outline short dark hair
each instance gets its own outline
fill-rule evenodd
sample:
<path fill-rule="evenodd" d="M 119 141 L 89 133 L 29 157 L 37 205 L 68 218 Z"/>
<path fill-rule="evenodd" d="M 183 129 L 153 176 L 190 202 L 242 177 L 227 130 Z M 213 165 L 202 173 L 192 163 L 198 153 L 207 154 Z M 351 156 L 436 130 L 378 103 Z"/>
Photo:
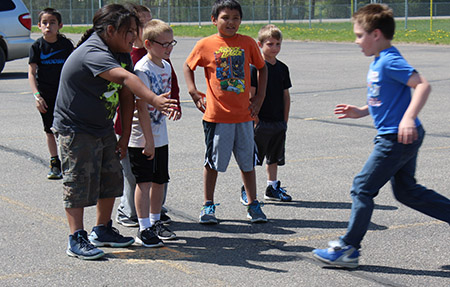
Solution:
<path fill-rule="evenodd" d="M 227 8 L 231 10 L 238 10 L 241 18 L 242 20 L 242 10 L 241 6 L 239 2 L 235 0 L 216 0 L 212 7 L 211 16 L 215 19 L 217 19 L 221 11 Z"/>
<path fill-rule="evenodd" d="M 38 21 L 41 22 L 42 16 L 45 14 L 49 14 L 57 18 L 58 24 L 61 24 L 62 22 L 62 17 L 59 11 L 53 8 L 46 8 L 41 11 L 40 12 L 38 16 Z"/>
<path fill-rule="evenodd" d="M 392 40 L 395 32 L 395 22 L 393 12 L 391 8 L 384 4 L 369 4 L 359 9 L 353 16 L 351 20 L 355 23 L 358 23 L 366 32 L 370 33 L 377 29 L 379 29 L 387 40 Z"/>

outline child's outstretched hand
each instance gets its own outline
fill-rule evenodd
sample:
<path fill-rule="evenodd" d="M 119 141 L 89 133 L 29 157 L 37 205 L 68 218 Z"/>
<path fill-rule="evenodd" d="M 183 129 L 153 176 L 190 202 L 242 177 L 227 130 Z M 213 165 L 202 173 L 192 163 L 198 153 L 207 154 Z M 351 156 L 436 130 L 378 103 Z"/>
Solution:
<path fill-rule="evenodd" d="M 361 108 L 353 105 L 341 104 L 336 105 L 336 106 L 333 113 L 341 116 L 338 116 L 338 119 L 349 118 L 359 118 L 368 115 L 368 111 L 367 106 Z"/>
<path fill-rule="evenodd" d="M 174 107 L 177 107 L 177 100 L 175 99 L 171 99 L 169 98 L 171 93 L 171 91 L 170 91 L 163 94 L 157 96 L 154 100 L 152 104 L 156 109 L 164 114 L 164 115 L 169 116 L 170 112 L 172 112 Z"/>
<path fill-rule="evenodd" d="M 176 121 L 180 119 L 181 117 L 181 113 L 178 109 L 174 108 L 170 113 L 169 111 L 168 119 L 171 120 Z"/>

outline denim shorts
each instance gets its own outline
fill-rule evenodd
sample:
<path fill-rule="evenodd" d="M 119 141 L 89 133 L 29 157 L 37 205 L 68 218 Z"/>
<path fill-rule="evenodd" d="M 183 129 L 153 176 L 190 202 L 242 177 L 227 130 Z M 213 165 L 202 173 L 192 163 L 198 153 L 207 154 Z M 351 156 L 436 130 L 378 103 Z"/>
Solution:
<path fill-rule="evenodd" d="M 85 133 L 73 133 L 66 135 L 58 134 L 58 141 L 61 157 L 63 173 L 63 186 L 64 192 L 63 199 L 65 208 L 79 208 L 96 205 L 98 199 L 120 197 L 123 192 L 123 180 L 122 169 L 118 155 L 115 151 L 117 142 L 113 129 L 110 134 L 102 137 L 98 137 Z"/>
<path fill-rule="evenodd" d="M 256 150 L 254 140 L 253 121 L 241 123 L 227 124 L 229 123 L 214 123 L 203 121 L 206 149 L 205 161 L 204 166 L 209 165 L 214 170 L 225 172 L 228 166 L 232 152 L 241 171 L 246 172 L 252 171 L 254 169 L 256 156 L 254 151 Z"/>

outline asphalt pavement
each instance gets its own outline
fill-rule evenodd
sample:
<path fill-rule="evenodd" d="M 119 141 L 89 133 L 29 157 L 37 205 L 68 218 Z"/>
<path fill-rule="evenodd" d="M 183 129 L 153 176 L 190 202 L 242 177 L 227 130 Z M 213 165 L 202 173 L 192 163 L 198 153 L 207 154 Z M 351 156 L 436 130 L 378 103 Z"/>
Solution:
<path fill-rule="evenodd" d="M 268 224 L 251 224 L 246 218 L 246 209 L 239 201 L 239 192 L 242 184 L 238 167 L 233 159 L 226 173 L 219 173 L 216 191 L 217 216 L 221 221 L 219 225 L 204 226 L 197 223 L 202 203 L 202 166 L 204 155 L 204 140 L 200 113 L 189 98 L 182 72 L 182 64 L 198 39 L 177 38 L 178 44 L 174 49 L 171 58 L 179 78 L 182 104 L 182 120 L 168 123 L 170 148 L 170 181 L 167 205 L 173 223 L 169 226 L 178 236 L 178 240 L 166 242 L 165 247 L 157 249 L 134 246 L 124 249 L 102 248 L 107 254 L 103 260 L 88 262 L 69 257 L 65 253 L 69 233 L 62 202 L 62 182 L 47 180 L 48 154 L 42 125 L 27 79 L 27 59 L 8 62 L 0 78 L 0 218 L 0 285 L 5 286 L 312 286 L 449 286 L 450 270 L 449 249 L 450 229 L 448 225 L 410 209 L 395 201 L 388 183 L 378 195 L 370 229 L 363 242 L 359 269 L 349 270 L 326 267 L 312 258 L 311 251 L 315 248 L 325 248 L 328 242 L 345 233 L 351 205 L 349 192 L 353 177 L 361 168 L 373 148 L 372 140 L 376 132 L 369 117 L 357 120 L 339 120 L 333 113 L 334 105 L 341 103 L 365 105 L 366 73 L 371 59 L 364 56 L 356 45 L 351 43 L 325 43 L 284 41 L 279 58 L 289 66 L 292 80 L 291 107 L 286 146 L 286 166 L 279 168 L 279 179 L 294 201 L 287 203 L 265 202 L 263 209 L 269 219 Z M 450 59 L 447 46 L 413 45 L 396 45 L 407 60 L 430 81 L 433 91 L 420 117 L 428 134 L 418 156 L 417 181 L 449 197 L 450 119 Z M 264 167 L 257 167 L 258 195 L 262 200 L 266 182 Z M 95 206 L 85 209 L 85 227 L 89 232 L 95 222 Z M 113 224 L 123 235 L 136 236 L 137 229 Z M 195 74 L 199 88 L 205 90 L 204 71 L 200 70 Z"/>

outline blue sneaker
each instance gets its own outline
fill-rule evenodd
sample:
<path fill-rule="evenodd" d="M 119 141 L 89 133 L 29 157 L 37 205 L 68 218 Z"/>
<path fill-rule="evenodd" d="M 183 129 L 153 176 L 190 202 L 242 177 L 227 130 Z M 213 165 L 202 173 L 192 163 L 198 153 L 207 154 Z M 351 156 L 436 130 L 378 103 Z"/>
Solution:
<path fill-rule="evenodd" d="M 203 205 L 199 219 L 199 223 L 204 224 L 217 224 L 218 222 L 217 218 L 215 216 L 215 207 L 221 204 L 215 204 L 211 203 L 209 204 Z"/>
<path fill-rule="evenodd" d="M 105 255 L 103 251 L 97 248 L 88 241 L 87 233 L 84 229 L 80 231 L 76 232 L 72 235 L 69 235 L 68 248 L 67 246 L 66 254 L 70 256 L 79 258 L 85 260 L 92 260 L 97 259 Z"/>
<path fill-rule="evenodd" d="M 354 246 L 348 245 L 343 246 L 338 242 L 330 242 L 329 245 L 330 247 L 326 249 L 313 249 L 313 256 L 320 261 L 334 266 L 348 268 L 357 268 L 359 265 L 359 257 L 360 253 Z"/>
<path fill-rule="evenodd" d="M 89 237 L 90 242 L 95 246 L 99 247 L 103 246 L 118 247 L 127 247 L 134 243 L 134 239 L 131 237 L 126 237 L 122 236 L 116 228 L 112 227 L 112 220 L 110 220 L 107 225 L 108 226 L 101 225 L 93 227 L 92 231 Z"/>
<path fill-rule="evenodd" d="M 268 220 L 266 216 L 263 212 L 261 208 L 262 205 L 263 207 L 263 203 L 260 203 L 260 202 L 256 200 L 251 203 L 252 204 L 247 205 L 247 212 L 248 210 L 247 216 L 251 221 L 253 223 L 263 222 L 267 222 Z"/>
<path fill-rule="evenodd" d="M 246 192 L 244 186 L 241 187 L 241 191 L 240 202 L 244 205 L 248 205 L 248 201 Z"/>
<path fill-rule="evenodd" d="M 268 200 L 277 201 L 288 202 L 292 201 L 292 197 L 291 196 L 287 194 L 286 190 L 281 187 L 281 184 L 278 180 L 276 188 L 273 188 L 272 185 L 267 186 L 264 197 L 264 199 Z"/>

